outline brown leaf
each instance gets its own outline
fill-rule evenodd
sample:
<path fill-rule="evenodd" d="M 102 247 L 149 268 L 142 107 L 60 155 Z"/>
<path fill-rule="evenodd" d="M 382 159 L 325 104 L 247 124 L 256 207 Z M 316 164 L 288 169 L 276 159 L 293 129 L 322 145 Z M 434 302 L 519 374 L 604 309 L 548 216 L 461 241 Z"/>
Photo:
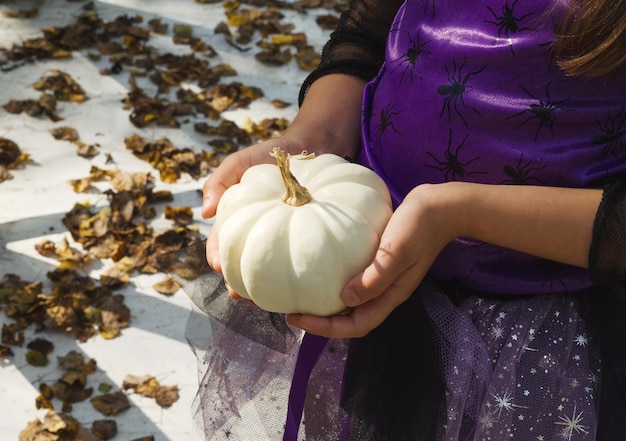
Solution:
<path fill-rule="evenodd" d="M 115 437 L 118 433 L 117 422 L 114 420 L 97 420 L 92 424 L 91 431 L 98 439 L 103 440 L 108 440 Z"/>
<path fill-rule="evenodd" d="M 166 34 L 168 28 L 168 24 L 167 23 L 163 23 L 160 18 L 154 18 L 150 20 L 149 19 L 148 23 L 150 27 L 151 31 L 157 34 L 162 34 L 160 35 Z"/>
<path fill-rule="evenodd" d="M 56 246 L 54 242 L 48 239 L 44 239 L 36 244 L 35 247 L 36 251 L 41 255 L 45 257 L 56 257 Z"/>
<path fill-rule="evenodd" d="M 164 209 L 165 218 L 173 221 L 181 225 L 187 225 L 193 222 L 193 212 L 190 206 L 174 207 L 167 205 Z"/>
<path fill-rule="evenodd" d="M 284 65 L 291 61 L 293 57 L 291 50 L 289 48 L 285 48 L 281 50 L 279 46 L 277 46 L 258 52 L 255 57 L 260 62 L 268 64 L 277 66 Z"/>
<path fill-rule="evenodd" d="M 309 47 L 298 51 L 295 56 L 297 64 L 301 69 L 309 72 L 314 70 L 319 64 L 321 60 L 321 54 Z"/>
<path fill-rule="evenodd" d="M 81 371 L 85 364 L 85 360 L 83 355 L 79 352 L 73 350 L 68 352 L 65 356 L 58 356 L 57 359 L 59 366 L 64 370 L 68 370 Z"/>
<path fill-rule="evenodd" d="M 0 165 L 0 183 L 4 182 L 5 181 L 13 179 L 13 176 L 4 165 Z"/>
<path fill-rule="evenodd" d="M 136 264 L 133 258 L 128 256 L 124 256 L 113 265 L 101 274 L 101 282 L 106 286 L 115 287 L 129 282 L 130 276 L 135 269 Z"/>
<path fill-rule="evenodd" d="M 339 18 L 337 15 L 329 14 L 321 15 L 316 17 L 316 22 L 322 29 L 327 30 L 335 30 L 339 23 Z"/>
<path fill-rule="evenodd" d="M 271 101 L 271 102 L 274 107 L 280 109 L 288 107 L 292 104 L 278 99 L 275 99 Z"/>
<path fill-rule="evenodd" d="M 28 423 L 27 427 L 20 432 L 19 437 L 19 441 L 58 441 L 60 437 L 56 434 L 48 432 L 43 428 L 43 424 L 38 418 Z"/>
<path fill-rule="evenodd" d="M 53 404 L 52 403 L 51 398 L 45 397 L 44 395 L 40 395 L 36 397 L 35 401 L 35 405 L 38 410 L 40 409 L 44 409 L 53 410 L 54 408 Z"/>
<path fill-rule="evenodd" d="M 157 391 L 155 398 L 157 404 L 162 407 L 169 407 L 175 403 L 179 399 L 178 386 L 161 386 Z"/>
<path fill-rule="evenodd" d="M 51 353 L 54 349 L 54 344 L 50 341 L 44 338 L 39 337 L 33 340 L 27 344 L 27 349 L 35 350 L 47 355 Z"/>
<path fill-rule="evenodd" d="M 168 407 L 178 400 L 178 386 L 162 386 L 154 376 L 146 375 L 140 377 L 128 374 L 123 383 L 123 389 L 132 389 L 138 394 L 150 398 L 155 398 L 155 401 L 162 407 Z"/>
<path fill-rule="evenodd" d="M 78 146 L 77 153 L 80 156 L 89 159 L 94 157 L 100 154 L 100 152 L 98 149 L 98 145 L 94 144 L 85 144 L 79 141 L 78 140 L 75 144 Z"/>
<path fill-rule="evenodd" d="M 63 140 L 73 142 L 78 140 L 79 138 L 78 132 L 74 128 L 67 126 L 60 127 L 54 128 L 50 130 L 53 137 L 58 140 Z"/>
<path fill-rule="evenodd" d="M 35 350 L 29 350 L 25 355 L 26 361 L 29 365 L 37 367 L 43 367 L 47 365 L 49 361 L 47 355 L 39 351 Z"/>
<path fill-rule="evenodd" d="M 49 240 L 45 239 L 35 245 L 35 249 L 42 255 L 46 257 L 54 258 L 63 263 L 78 266 L 82 266 L 88 262 L 88 259 L 86 255 L 78 250 L 70 246 L 66 238 L 63 238 L 60 242 L 56 244 Z"/>
<path fill-rule="evenodd" d="M 0 357 L 10 357 L 14 356 L 14 354 L 11 348 L 7 346 L 1 345 L 0 346 Z"/>
<path fill-rule="evenodd" d="M 89 398 L 93 393 L 93 388 L 87 388 L 79 381 L 72 383 L 68 383 L 62 380 L 58 380 L 53 386 L 54 396 L 65 403 L 74 403 L 81 402 Z"/>
<path fill-rule="evenodd" d="M 123 303 L 124 299 L 123 295 L 119 294 L 113 296 L 107 297 L 100 306 L 101 316 L 100 334 L 103 338 L 108 339 L 116 337 L 121 331 L 121 329 L 128 327 L 130 320 L 130 309 Z"/>
<path fill-rule="evenodd" d="M 50 409 L 45 417 L 43 422 L 37 419 L 30 422 L 24 430 L 19 434 L 19 441 L 67 441 L 71 440 L 82 441 L 97 441 L 97 439 L 82 427 L 75 418 L 65 413 L 57 413 Z"/>
<path fill-rule="evenodd" d="M 18 145 L 14 142 L 6 138 L 0 137 L 0 165 L 10 166 L 17 161 L 20 157 L 22 153 Z"/>
<path fill-rule="evenodd" d="M 177 282 L 171 277 L 167 276 L 166 278 L 154 284 L 153 287 L 158 293 L 165 295 L 172 295 L 176 293 L 180 288 Z"/>
<path fill-rule="evenodd" d="M 20 9 L 16 11 L 7 10 L 2 13 L 4 17 L 11 18 L 24 19 L 36 17 L 39 13 L 39 9 L 35 6 L 34 6 L 29 9 Z"/>
<path fill-rule="evenodd" d="M 93 406 L 97 411 L 106 416 L 116 415 L 129 409 L 130 408 L 130 404 L 126 395 L 121 391 L 117 391 L 110 393 L 101 395 L 91 398 L 91 402 Z"/>
<path fill-rule="evenodd" d="M 24 341 L 24 334 L 21 327 L 16 324 L 7 324 L 5 322 L 2 326 L 2 334 L 1 341 L 2 339 L 2 344 L 12 346 L 21 346 Z"/>
<path fill-rule="evenodd" d="M 158 382 L 155 377 L 148 375 L 141 376 L 141 377 L 129 374 L 125 378 L 123 382 L 123 388 L 126 390 L 131 389 L 137 393 L 141 395 L 146 397 L 153 398 L 156 396 L 156 389 L 160 386 Z"/>
<path fill-rule="evenodd" d="M 54 70 L 52 75 L 42 78 L 32 85 L 36 90 L 45 91 L 49 90 L 53 91 L 54 97 L 60 101 L 70 101 L 78 103 L 84 102 L 87 98 L 85 93 L 81 86 L 68 74 L 59 70 Z"/>
<path fill-rule="evenodd" d="M 75 192 L 80 193 L 84 193 L 90 191 L 94 189 L 93 185 L 93 180 L 89 177 L 85 178 L 70 180 L 70 184 Z"/>
<path fill-rule="evenodd" d="M 122 240 L 117 239 L 112 235 L 107 235 L 93 246 L 89 248 L 88 255 L 98 259 L 103 259 L 110 258 L 115 262 L 120 260 L 125 255 L 127 247 L 126 243 Z"/>

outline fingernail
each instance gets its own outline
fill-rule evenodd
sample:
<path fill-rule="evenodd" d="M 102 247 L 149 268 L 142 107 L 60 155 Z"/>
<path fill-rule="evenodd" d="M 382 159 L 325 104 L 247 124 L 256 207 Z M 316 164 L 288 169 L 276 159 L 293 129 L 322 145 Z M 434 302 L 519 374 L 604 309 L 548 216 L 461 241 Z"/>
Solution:
<path fill-rule="evenodd" d="M 359 304 L 360 300 L 354 291 L 350 289 L 347 289 L 342 293 L 341 298 L 344 304 L 349 307 L 357 306 Z"/>

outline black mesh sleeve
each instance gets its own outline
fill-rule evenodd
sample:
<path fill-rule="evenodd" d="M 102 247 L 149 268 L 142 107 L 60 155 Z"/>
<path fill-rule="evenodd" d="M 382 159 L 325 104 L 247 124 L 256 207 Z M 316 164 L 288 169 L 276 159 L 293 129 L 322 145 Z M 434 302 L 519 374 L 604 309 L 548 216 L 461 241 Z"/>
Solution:
<path fill-rule="evenodd" d="M 626 281 L 626 180 L 619 179 L 605 186 L 602 200 L 598 209 L 595 220 L 589 258 L 589 268 L 592 280 L 595 284 L 599 284 L 620 281 Z"/>
<path fill-rule="evenodd" d="M 373 78 L 378 71 L 384 59 L 385 44 L 391 25 L 396 14 L 403 1 L 399 0 L 351 0 L 349 8 L 342 13 L 338 27 L 331 35 L 329 40 L 324 47 L 320 64 L 305 80 L 301 88 L 299 96 L 299 103 L 301 104 L 311 84 L 320 77 L 331 73 L 342 73 L 357 76 L 367 81 Z"/>

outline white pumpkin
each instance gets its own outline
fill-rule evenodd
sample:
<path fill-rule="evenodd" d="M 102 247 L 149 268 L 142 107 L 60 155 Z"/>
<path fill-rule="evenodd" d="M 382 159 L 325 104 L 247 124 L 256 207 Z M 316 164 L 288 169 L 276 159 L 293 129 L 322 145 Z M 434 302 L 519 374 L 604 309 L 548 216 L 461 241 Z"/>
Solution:
<path fill-rule="evenodd" d="M 216 219 L 220 259 L 225 279 L 240 296 L 250 299 L 261 308 L 273 312 L 291 313 L 296 312 L 325 316 L 338 313 L 346 308 L 340 299 L 340 293 L 349 280 L 364 269 L 372 260 L 380 241 L 380 236 L 392 213 L 389 191 L 381 178 L 369 169 L 332 154 L 288 156 L 278 148 L 272 154 L 279 164 L 264 164 L 251 167 L 244 174 L 240 182 L 226 190 L 218 205 Z"/>

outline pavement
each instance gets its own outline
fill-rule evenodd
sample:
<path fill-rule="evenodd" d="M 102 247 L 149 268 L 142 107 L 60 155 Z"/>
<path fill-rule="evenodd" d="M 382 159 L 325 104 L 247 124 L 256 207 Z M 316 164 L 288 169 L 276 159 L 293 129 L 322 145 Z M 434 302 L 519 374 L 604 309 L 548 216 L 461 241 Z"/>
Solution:
<path fill-rule="evenodd" d="M 92 166 L 129 172 L 151 173 L 155 178 L 155 190 L 170 190 L 174 195 L 173 206 L 192 206 L 194 224 L 205 235 L 212 224 L 199 215 L 201 180 L 185 174 L 175 183 L 162 182 L 154 168 L 125 149 L 124 139 L 135 134 L 151 140 L 167 137 L 174 145 L 198 151 L 208 148 L 207 137 L 193 130 L 194 118 L 179 128 L 137 127 L 129 121 L 129 111 L 120 104 L 129 91 L 128 72 L 103 76 L 100 71 L 111 66 L 106 57 L 95 60 L 85 51 L 78 51 L 69 59 L 39 59 L 0 71 L 0 105 L 14 99 L 37 99 L 41 93 L 32 87 L 36 81 L 56 70 L 68 73 L 86 92 L 88 100 L 82 103 L 60 102 L 56 111 L 64 120 L 55 122 L 48 118 L 9 113 L 0 107 L 0 137 L 12 140 L 31 158 L 29 162 L 11 172 L 14 178 L 0 183 L 0 281 L 5 274 L 18 274 L 23 280 L 43 282 L 44 292 L 51 287 L 46 274 L 60 265 L 57 260 L 43 256 L 34 249 L 45 238 L 57 243 L 64 239 L 80 250 L 61 221 L 76 203 L 87 203 L 96 207 L 106 205 L 107 199 L 103 192 L 111 186 L 106 182 L 96 182 L 96 191 L 76 193 L 68 181 L 88 177 Z M 54 343 L 48 365 L 38 367 L 27 363 L 27 345 L 11 346 L 14 355 L 0 357 L 0 440 L 16 440 L 31 421 L 43 419 L 48 410 L 35 408 L 41 383 L 53 384 L 62 374 L 56 359 L 73 351 L 97 362 L 97 370 L 87 378 L 96 396 L 99 385 L 107 384 L 114 390 L 123 390 L 132 404 L 129 410 L 112 417 L 104 416 L 95 410 L 88 399 L 75 404 L 70 414 L 89 430 L 93 421 L 112 418 L 117 422 L 118 434 L 112 440 L 132 440 L 152 436 L 155 441 L 204 439 L 192 420 L 190 408 L 197 386 L 196 360 L 183 334 L 191 308 L 190 299 L 180 290 L 169 297 L 154 291 L 153 284 L 163 279 L 163 274 L 140 274 L 134 272 L 128 284 L 114 291 L 124 295 L 125 303 L 131 311 L 130 325 L 117 338 L 105 339 L 98 334 L 81 342 L 69 333 L 47 331 L 39 332 L 31 325 L 24 333 L 25 344 L 40 336 Z M 45 0 L 35 1 L 0 1 L 0 12 L 38 9 L 38 14 L 31 18 L 0 17 L 0 47 L 8 48 L 40 35 L 45 26 L 64 26 L 74 22 L 88 2 L 102 19 L 111 20 L 121 15 L 142 16 L 145 22 L 155 17 L 170 25 L 183 24 L 193 29 L 193 35 L 213 47 L 218 55 L 209 59 L 211 65 L 228 62 L 237 72 L 237 76 L 225 79 L 262 88 L 264 96 L 246 107 L 225 111 L 221 117 L 242 125 L 247 118 L 255 122 L 265 118 L 293 118 L 297 109 L 297 91 L 307 73 L 292 62 L 282 66 L 272 66 L 260 63 L 253 57 L 257 47 L 251 43 L 245 51 L 227 42 L 223 34 L 214 33 L 215 26 L 226 19 L 222 3 L 205 4 L 189 0 L 112 0 L 92 1 Z M 177 385 L 180 398 L 170 407 L 160 407 L 155 400 L 121 388 L 127 375 L 152 375 L 165 386 Z M 315 15 L 329 12 L 315 9 L 307 13 L 287 11 L 284 20 L 307 34 L 310 43 L 318 50 L 328 34 L 315 24 Z M 99 154 L 90 159 L 79 156 L 71 142 L 53 139 L 49 130 L 60 126 L 74 126 L 83 142 L 96 145 Z M 172 32 L 151 37 L 149 42 L 162 52 L 184 53 L 189 47 L 172 44 Z M 106 259 L 79 270 L 96 281 L 113 262 Z M 153 228 L 166 230 L 174 225 L 160 210 L 152 223 Z M 277 108 L 270 103 L 276 98 L 291 104 L 285 108 Z M 0 310 L 0 324 L 9 326 L 13 321 Z M 61 412 L 61 402 L 55 398 L 52 403 L 56 412 Z"/>

